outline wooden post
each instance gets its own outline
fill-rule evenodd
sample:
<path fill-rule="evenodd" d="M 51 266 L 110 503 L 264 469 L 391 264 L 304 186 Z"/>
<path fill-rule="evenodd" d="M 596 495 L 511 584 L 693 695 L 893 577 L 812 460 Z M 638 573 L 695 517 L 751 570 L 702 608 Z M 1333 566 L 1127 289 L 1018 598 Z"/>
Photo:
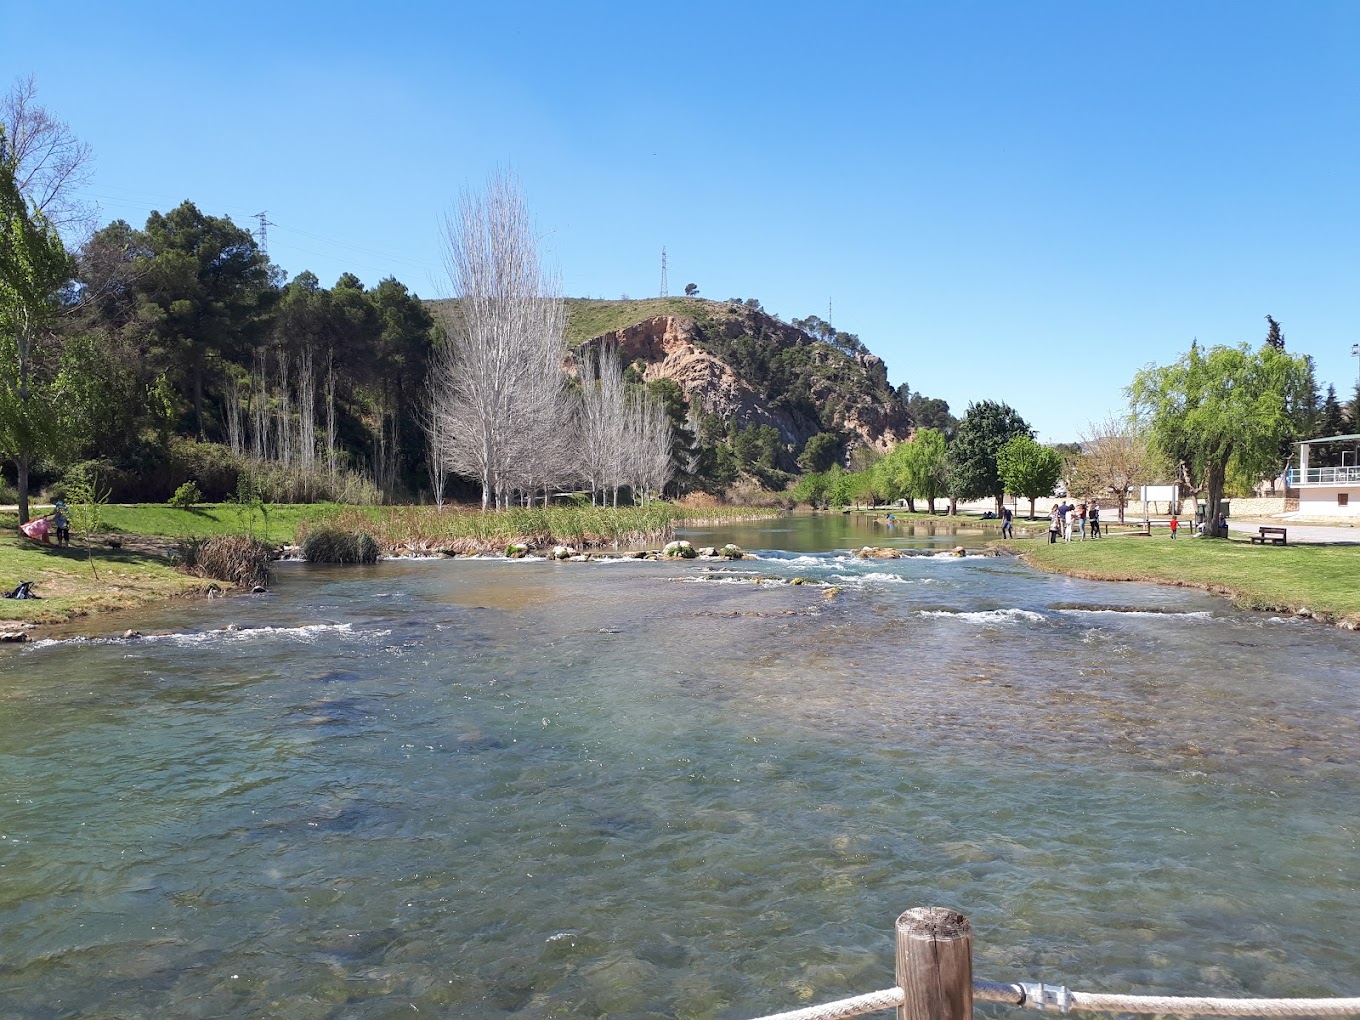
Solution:
<path fill-rule="evenodd" d="M 972 1020 L 972 972 L 971 927 L 967 919 L 956 911 L 938 907 L 912 908 L 904 913 L 896 921 L 896 981 L 904 994 L 904 1003 L 898 1009 L 898 1020 Z"/>

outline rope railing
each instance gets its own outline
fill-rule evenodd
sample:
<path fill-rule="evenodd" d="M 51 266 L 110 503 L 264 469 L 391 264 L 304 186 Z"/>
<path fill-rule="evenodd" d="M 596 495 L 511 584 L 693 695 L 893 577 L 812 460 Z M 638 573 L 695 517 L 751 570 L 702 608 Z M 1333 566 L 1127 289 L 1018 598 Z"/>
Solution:
<path fill-rule="evenodd" d="M 991 1002 L 1029 1009 L 1066 1013 L 1072 1011 L 1189 1016 L 1299 1017 L 1360 1015 L 1360 997 L 1336 998 L 1242 998 L 1109 994 L 1071 990 L 1064 986 L 1037 982 L 998 983 L 971 979 L 971 927 L 964 916 L 942 908 L 916 908 L 903 913 L 897 920 L 897 986 L 820 1005 L 765 1016 L 758 1020 L 837 1020 L 896 1008 L 899 1020 L 971 1020 L 973 1001 Z"/>

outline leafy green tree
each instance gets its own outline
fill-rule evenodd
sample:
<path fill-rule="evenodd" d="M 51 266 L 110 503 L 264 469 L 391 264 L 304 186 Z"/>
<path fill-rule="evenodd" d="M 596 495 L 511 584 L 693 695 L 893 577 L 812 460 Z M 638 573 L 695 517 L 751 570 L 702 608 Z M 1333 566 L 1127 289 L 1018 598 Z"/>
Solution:
<path fill-rule="evenodd" d="M 805 503 L 814 508 L 822 507 L 827 505 L 830 491 L 830 480 L 827 472 L 808 472 L 799 479 L 791 494 L 797 503 Z"/>
<path fill-rule="evenodd" d="M 97 475 L 88 470 L 78 470 L 67 480 L 66 491 L 69 519 L 74 529 L 83 539 L 87 554 L 87 559 L 94 578 L 98 580 L 97 569 L 94 565 L 92 539 L 93 535 L 103 527 L 104 511 L 110 496 L 110 490 L 100 486 Z"/>
<path fill-rule="evenodd" d="M 799 467 L 805 471 L 814 472 L 824 472 L 839 461 L 844 440 L 835 433 L 820 432 L 808 439 L 797 461 Z"/>
<path fill-rule="evenodd" d="M 695 297 L 700 290 L 696 283 L 687 283 L 684 289 L 684 292 L 687 297 Z"/>
<path fill-rule="evenodd" d="M 948 494 L 948 472 L 947 445 L 944 433 L 938 429 L 923 428 L 916 431 L 911 441 L 898 447 L 903 451 L 903 487 L 912 498 L 926 500 L 929 512 L 934 513 L 936 500 Z"/>
<path fill-rule="evenodd" d="M 1346 432 L 1347 426 L 1345 415 L 1336 394 L 1335 385 L 1329 385 L 1318 415 L 1316 430 L 1317 436 L 1331 436 L 1340 435 Z M 1336 463 L 1339 451 L 1332 449 L 1333 444 L 1325 444 L 1314 448 L 1313 456 L 1318 466 L 1331 466 Z"/>
<path fill-rule="evenodd" d="M 1205 490 L 1207 512 L 1216 514 L 1230 470 L 1256 476 L 1271 475 L 1281 467 L 1281 445 L 1295 439 L 1312 410 L 1313 373 L 1306 357 L 1290 355 L 1267 343 L 1254 352 L 1244 343 L 1236 347 L 1216 346 L 1203 352 L 1196 346 L 1172 366 L 1151 366 L 1138 372 L 1129 389 L 1131 405 L 1148 422 L 1153 450 L 1173 464 L 1182 465 L 1187 476 Z"/>
<path fill-rule="evenodd" d="M 1006 491 L 1030 499 L 1029 520 L 1035 520 L 1035 499 L 1052 493 L 1063 471 L 1064 464 L 1062 456 L 1055 450 L 1041 445 L 1029 436 L 1018 435 L 1006 442 L 997 453 L 998 470 Z"/>
<path fill-rule="evenodd" d="M 273 285 L 273 270 L 250 233 L 227 218 L 206 215 L 188 200 L 167 214 L 153 211 L 138 239 L 147 254 L 138 260 L 141 307 L 138 315 L 154 330 L 163 367 L 189 397 L 195 429 L 201 439 L 209 433 L 204 404 L 205 384 L 210 374 L 215 377 L 223 360 L 242 358 L 267 326 L 266 313 L 278 294 Z"/>
<path fill-rule="evenodd" d="M 996 510 L 1000 514 L 1005 487 L 1001 479 L 997 459 L 1000 449 L 1015 436 L 1033 437 L 1033 430 L 1015 410 L 1004 403 L 989 400 L 970 404 L 967 413 L 958 426 L 949 452 L 950 470 L 950 493 L 960 499 L 969 500 L 990 496 L 996 501 Z"/>
<path fill-rule="evenodd" d="M 840 507 L 845 507 L 850 505 L 854 497 L 852 482 L 852 474 L 836 463 L 825 474 L 827 485 L 827 501 L 829 506 Z"/>
<path fill-rule="evenodd" d="M 61 311 L 61 293 L 76 269 L 56 230 L 41 212 L 31 208 L 17 186 L 16 169 L 0 130 L 0 355 L 6 368 L 0 384 L 0 445 L 16 463 L 20 524 L 28 520 L 29 474 L 32 461 L 55 432 L 54 412 L 55 396 L 34 379 L 35 344 L 50 331 Z"/>

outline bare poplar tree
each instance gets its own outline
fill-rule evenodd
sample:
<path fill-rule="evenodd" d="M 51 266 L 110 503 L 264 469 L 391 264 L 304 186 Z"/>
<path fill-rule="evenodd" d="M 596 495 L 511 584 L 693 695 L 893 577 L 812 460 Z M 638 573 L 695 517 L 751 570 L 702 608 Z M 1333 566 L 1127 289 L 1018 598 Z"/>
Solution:
<path fill-rule="evenodd" d="M 316 424 L 314 356 L 312 346 L 305 346 L 300 357 L 298 384 L 298 412 L 299 416 L 298 439 L 299 466 L 309 479 L 316 466 Z"/>
<path fill-rule="evenodd" d="M 623 452 L 626 427 L 625 388 L 622 366 L 615 348 L 607 346 L 602 349 L 584 348 L 580 351 L 578 373 L 581 383 L 579 466 L 584 481 L 590 486 L 593 506 L 598 503 L 610 489 L 617 490 L 625 473 Z"/>
<path fill-rule="evenodd" d="M 1104 422 L 1090 425 L 1080 439 L 1083 452 L 1077 461 L 1072 484 L 1078 493 L 1116 502 L 1119 522 L 1124 522 L 1130 489 L 1147 482 L 1153 463 L 1146 435 L 1134 420 L 1110 415 Z"/>
<path fill-rule="evenodd" d="M 457 212 L 445 220 L 448 243 L 446 260 L 457 307 L 449 322 L 447 357 L 440 358 L 432 392 L 441 421 L 439 436 L 449 468 L 482 481 L 482 506 L 507 505 L 513 489 L 534 473 L 521 459 L 537 455 L 535 445 L 551 439 L 552 422 L 559 421 L 565 399 L 560 369 L 563 350 L 564 305 L 541 265 L 527 207 L 514 180 L 504 172 L 490 179 L 484 195 L 464 195 Z M 557 375 L 551 383 L 549 366 Z"/>
<path fill-rule="evenodd" d="M 240 383 L 234 375 L 228 374 L 226 381 L 226 421 L 229 444 L 233 454 L 238 457 L 244 456 L 245 448 L 244 429 L 242 419 L 242 397 Z"/>
<path fill-rule="evenodd" d="M 295 450 L 292 432 L 292 403 L 290 389 L 290 357 L 286 351 L 280 350 L 277 356 L 278 372 L 277 388 L 278 392 L 275 402 L 276 447 L 276 459 L 285 467 L 291 466 Z"/>
<path fill-rule="evenodd" d="M 428 390 L 420 406 L 420 420 L 427 437 L 426 450 L 426 464 L 435 505 L 440 508 L 444 507 L 446 489 L 449 471 L 445 453 L 448 440 L 443 431 L 447 424 L 446 418 L 439 413 L 437 396 Z M 442 348 L 434 353 L 431 364 L 431 378 L 437 378 L 440 372 L 437 366 L 440 359 L 446 355 L 446 348 Z"/>
<path fill-rule="evenodd" d="M 637 426 L 633 436 L 637 461 L 637 486 L 634 499 L 640 493 L 644 505 L 661 493 L 674 475 L 675 467 L 672 456 L 674 436 L 672 424 L 664 406 L 645 391 L 642 391 L 637 410 Z"/>
<path fill-rule="evenodd" d="M 34 209 L 42 213 L 73 244 L 84 240 L 96 222 L 94 208 L 74 196 L 91 178 L 92 148 L 73 134 L 67 124 L 58 120 L 36 101 L 38 91 L 35 77 L 31 75 L 26 79 L 18 79 L 0 102 L 0 121 L 10 152 L 5 156 L 16 165 L 16 185 Z"/>
<path fill-rule="evenodd" d="M 258 462 L 268 459 L 270 451 L 269 437 L 270 433 L 269 400 L 267 376 L 268 364 L 268 351 L 262 348 L 256 351 L 254 361 L 252 407 L 252 420 L 253 424 L 252 447 L 253 456 Z"/>
<path fill-rule="evenodd" d="M 338 469 L 337 456 L 336 386 L 333 351 L 328 351 L 327 356 L 326 400 L 326 443 L 327 467 L 332 482 L 336 479 Z"/>

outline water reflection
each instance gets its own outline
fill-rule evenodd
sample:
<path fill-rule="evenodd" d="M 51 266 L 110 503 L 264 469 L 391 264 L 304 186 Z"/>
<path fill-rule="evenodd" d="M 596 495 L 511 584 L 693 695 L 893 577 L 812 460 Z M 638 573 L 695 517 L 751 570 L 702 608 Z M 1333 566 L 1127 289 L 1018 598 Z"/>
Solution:
<path fill-rule="evenodd" d="M 742 1016 L 885 986 L 892 972 L 891 919 L 906 906 L 941 902 L 973 917 L 980 977 L 1057 979 L 1096 988 L 1281 995 L 1353 993 L 1360 898 L 1354 875 L 1359 702 L 1354 635 L 1237 611 L 1203 593 L 1038 575 L 1009 560 L 931 556 L 864 563 L 844 554 L 865 541 L 846 533 L 801 538 L 781 554 L 709 571 L 700 563 L 419 562 L 348 571 L 285 567 L 277 598 L 180 606 L 142 628 L 178 633 L 136 642 L 66 642 L 3 659 L 0 945 L 7 1016 L 109 1015 L 379 1017 L 418 1011 L 446 1016 Z M 769 550 L 781 533 L 750 533 L 740 544 Z"/>

